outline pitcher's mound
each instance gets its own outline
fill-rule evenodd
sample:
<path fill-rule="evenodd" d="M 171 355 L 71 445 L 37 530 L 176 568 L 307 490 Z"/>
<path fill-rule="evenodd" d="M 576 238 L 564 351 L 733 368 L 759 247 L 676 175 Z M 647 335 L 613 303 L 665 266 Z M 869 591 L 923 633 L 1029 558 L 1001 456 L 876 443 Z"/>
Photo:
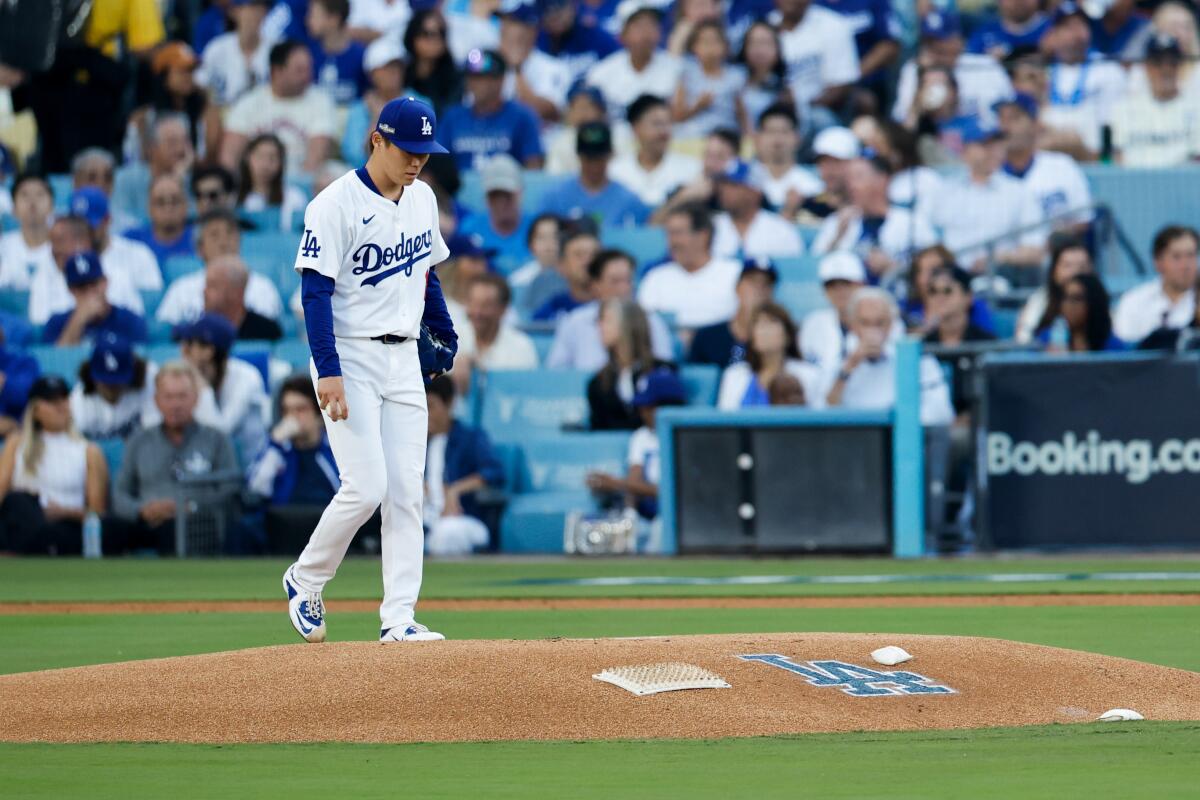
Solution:
<path fill-rule="evenodd" d="M 0 676 L 0 740 L 241 742 L 350 741 L 392 742 L 458 740 L 713 737 L 866 730 L 957 728 L 1090 721 L 1112 707 L 1134 708 L 1150 720 L 1200 720 L 1200 674 L 1093 654 L 992 639 L 909 635 L 745 634 L 601 640 L 458 641 L 385 645 L 362 643 L 288 646 Z M 679 691 L 640 697 L 591 677 L 606 668 L 666 662 L 694 664 L 723 677 L 732 688 Z M 874 664 L 869 653 L 886 644 L 900 645 L 916 658 L 894 668 Z"/>

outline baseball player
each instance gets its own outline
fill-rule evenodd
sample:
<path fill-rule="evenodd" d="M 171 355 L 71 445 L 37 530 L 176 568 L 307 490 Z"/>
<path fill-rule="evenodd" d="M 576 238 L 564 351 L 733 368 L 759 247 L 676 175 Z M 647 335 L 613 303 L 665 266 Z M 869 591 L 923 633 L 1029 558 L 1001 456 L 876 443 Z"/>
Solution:
<path fill-rule="evenodd" d="M 385 104 L 371 138 L 367 165 L 335 180 L 308 205 L 295 268 L 301 273 L 303 309 L 312 358 L 310 369 L 341 480 L 340 489 L 327 507 L 298 560 L 283 574 L 292 625 L 307 642 L 322 642 L 326 636 L 322 590 L 335 573 L 359 527 L 382 505 L 383 594 L 380 642 L 429 641 L 445 638 L 413 620 L 421 582 L 423 549 L 422 506 L 427 427 L 424 381 L 451 368 L 457 341 L 434 267 L 450 255 L 440 233 L 437 203 L 431 187 L 417 179 L 430 154 L 448 152 L 435 140 L 436 118 L 431 106 L 407 96 Z"/>

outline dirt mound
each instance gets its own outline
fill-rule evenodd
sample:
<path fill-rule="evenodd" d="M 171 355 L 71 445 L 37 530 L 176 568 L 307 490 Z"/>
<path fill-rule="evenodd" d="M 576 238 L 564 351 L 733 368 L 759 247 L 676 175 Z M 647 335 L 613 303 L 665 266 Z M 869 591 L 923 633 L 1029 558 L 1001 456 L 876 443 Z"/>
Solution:
<path fill-rule="evenodd" d="M 457 740 L 712 737 L 865 730 L 956 728 L 1089 721 L 1110 707 L 1131 707 L 1153 720 L 1200 720 L 1200 674 L 1111 657 L 992 639 L 882 634 L 744 634 L 599 640 L 461 641 L 383 646 L 375 643 L 297 645 L 0 676 L 0 740 L 241 742 L 352 741 L 391 742 Z M 733 688 L 673 692 L 641 698 L 591 677 L 607 667 L 683 661 L 709 669 L 728 680 Z M 869 653 L 887 643 L 905 647 L 916 659 L 894 668 L 874 664 Z M 880 681 L 879 671 L 917 673 Z"/>

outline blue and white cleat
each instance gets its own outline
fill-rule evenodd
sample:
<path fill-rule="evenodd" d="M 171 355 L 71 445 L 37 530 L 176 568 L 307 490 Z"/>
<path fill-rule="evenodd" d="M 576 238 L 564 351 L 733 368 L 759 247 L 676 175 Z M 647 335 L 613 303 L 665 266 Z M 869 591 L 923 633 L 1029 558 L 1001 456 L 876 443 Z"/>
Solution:
<path fill-rule="evenodd" d="M 443 634 L 431 631 L 424 625 L 414 622 L 405 626 L 397 626 L 381 630 L 380 643 L 386 643 L 417 641 L 438 641 L 446 639 Z"/>
<path fill-rule="evenodd" d="M 305 641 L 312 643 L 324 642 L 326 636 L 323 601 L 320 593 L 306 592 L 295 583 L 292 574 L 293 567 L 289 567 L 283 577 L 283 585 L 288 601 L 289 618 L 293 626 Z"/>

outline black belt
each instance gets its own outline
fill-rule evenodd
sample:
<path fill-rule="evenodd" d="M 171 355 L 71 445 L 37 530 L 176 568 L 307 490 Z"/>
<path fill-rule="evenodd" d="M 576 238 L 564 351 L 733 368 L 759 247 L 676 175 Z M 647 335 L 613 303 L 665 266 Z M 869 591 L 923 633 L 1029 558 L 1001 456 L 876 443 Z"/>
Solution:
<path fill-rule="evenodd" d="M 399 336 L 392 334 L 383 335 L 371 337 L 371 340 L 381 342 L 385 344 L 401 344 L 407 342 L 411 337 Z"/>

